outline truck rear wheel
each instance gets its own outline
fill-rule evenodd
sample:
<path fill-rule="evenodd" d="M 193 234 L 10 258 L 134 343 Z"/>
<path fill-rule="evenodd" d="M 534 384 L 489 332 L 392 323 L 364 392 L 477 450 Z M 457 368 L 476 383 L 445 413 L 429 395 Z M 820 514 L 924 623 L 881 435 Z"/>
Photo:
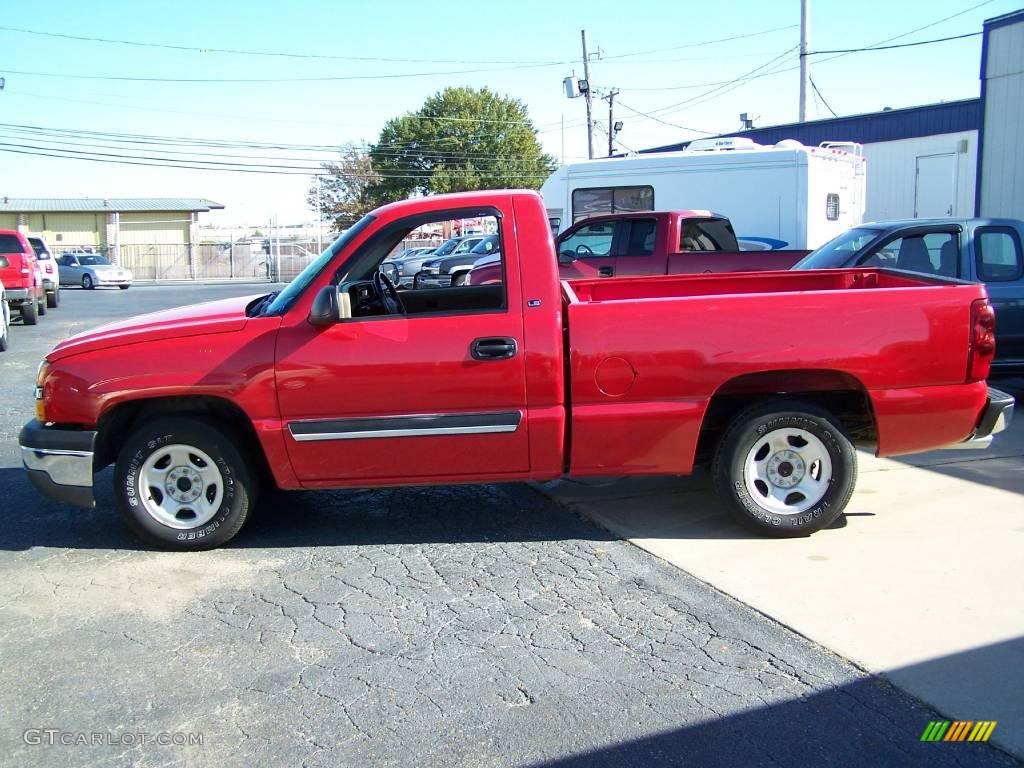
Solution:
<path fill-rule="evenodd" d="M 31 298 L 20 305 L 20 312 L 22 319 L 24 325 L 36 325 L 38 322 L 38 318 L 37 305 L 35 300 Z"/>
<path fill-rule="evenodd" d="M 182 416 L 156 420 L 137 429 L 121 449 L 114 471 L 114 494 L 119 508 L 133 531 L 146 542 L 166 549 L 196 551 L 217 548 L 235 536 L 247 520 L 256 496 L 255 476 L 234 444 L 236 438 L 209 423 L 196 418 Z"/>
<path fill-rule="evenodd" d="M 855 450 L 842 428 L 829 413 L 811 404 L 796 400 L 776 400 L 750 407 L 735 418 L 721 438 L 714 460 L 712 474 L 718 495 L 729 510 L 744 524 L 760 533 L 780 537 L 807 535 L 829 525 L 840 516 L 851 498 L 856 483 L 857 463 Z"/>

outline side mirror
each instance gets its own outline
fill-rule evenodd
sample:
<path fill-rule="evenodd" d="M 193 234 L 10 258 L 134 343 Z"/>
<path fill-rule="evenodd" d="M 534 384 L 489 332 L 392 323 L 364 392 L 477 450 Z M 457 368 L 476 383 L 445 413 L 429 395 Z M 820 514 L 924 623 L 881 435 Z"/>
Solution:
<path fill-rule="evenodd" d="M 390 280 L 393 285 L 398 286 L 400 279 L 397 265 L 390 263 L 385 263 L 380 266 L 379 271 Z"/>
<path fill-rule="evenodd" d="M 558 256 L 558 260 L 560 264 L 571 264 L 578 260 L 576 254 L 571 251 L 561 251 Z"/>
<path fill-rule="evenodd" d="M 341 321 L 341 316 L 337 286 L 330 285 L 322 288 L 314 299 L 308 318 L 310 324 L 319 327 L 332 325 Z"/>

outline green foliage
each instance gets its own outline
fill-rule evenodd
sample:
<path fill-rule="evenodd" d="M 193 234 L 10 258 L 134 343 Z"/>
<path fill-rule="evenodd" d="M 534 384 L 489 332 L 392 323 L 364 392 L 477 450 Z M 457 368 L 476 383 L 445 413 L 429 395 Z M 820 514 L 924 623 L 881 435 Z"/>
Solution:
<path fill-rule="evenodd" d="M 367 188 L 368 197 L 380 201 L 401 200 L 417 194 L 423 195 L 483 189 L 539 188 L 555 167 L 554 158 L 543 153 L 525 105 L 517 99 L 501 97 L 488 89 L 448 88 L 429 98 L 417 112 L 392 119 L 384 126 L 377 143 L 371 146 L 369 154 L 373 169 L 380 177 Z"/>
<path fill-rule="evenodd" d="M 342 150 L 339 162 L 322 164 L 325 172 L 319 179 L 319 190 L 316 178 L 309 189 L 307 199 L 310 208 L 317 210 L 318 200 L 321 214 L 325 220 L 330 221 L 334 230 L 341 231 L 351 226 L 366 213 L 380 205 L 382 201 L 373 196 L 371 187 L 382 178 L 374 171 L 371 160 L 365 148 L 349 145 Z"/>

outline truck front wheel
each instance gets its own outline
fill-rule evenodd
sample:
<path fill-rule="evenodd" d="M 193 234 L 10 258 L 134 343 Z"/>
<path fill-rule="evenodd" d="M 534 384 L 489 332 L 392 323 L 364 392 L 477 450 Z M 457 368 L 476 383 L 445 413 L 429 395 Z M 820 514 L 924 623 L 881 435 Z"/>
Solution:
<path fill-rule="evenodd" d="M 777 400 L 752 406 L 736 417 L 721 438 L 714 460 L 712 472 L 717 492 L 726 507 L 748 527 L 760 533 L 780 537 L 807 535 L 829 525 L 840 516 L 851 498 L 856 483 L 857 463 L 855 450 L 842 428 L 829 413 L 811 404 L 795 400 Z"/>
<path fill-rule="evenodd" d="M 183 416 L 156 420 L 139 428 L 130 436 L 119 454 L 114 473 L 114 494 L 119 508 L 133 531 L 146 542 L 166 549 L 195 551 L 219 547 L 236 535 L 248 517 L 256 496 L 255 476 L 249 469 L 242 455 L 234 446 L 234 438 L 214 425 L 195 418 Z"/>

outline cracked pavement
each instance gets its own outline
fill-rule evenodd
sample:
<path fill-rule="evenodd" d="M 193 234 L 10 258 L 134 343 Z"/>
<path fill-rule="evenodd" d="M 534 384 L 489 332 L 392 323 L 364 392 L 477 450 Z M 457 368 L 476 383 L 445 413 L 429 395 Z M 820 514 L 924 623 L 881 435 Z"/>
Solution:
<path fill-rule="evenodd" d="M 69 509 L 38 496 L 23 476 L 11 435 L 30 415 L 34 363 L 73 322 L 173 305 L 194 296 L 253 292 L 237 287 L 86 293 L 67 291 L 62 306 L 35 328 L 12 328 L 12 350 L 0 357 L 0 370 L 12 398 L 0 424 L 0 483 L 6 502 L 0 537 L 0 765 L 190 766 L 279 765 L 339 766 L 724 765 L 862 764 L 1005 767 L 1019 763 L 986 744 L 920 744 L 919 737 L 936 712 L 696 579 L 567 512 L 525 485 L 272 494 L 229 548 L 205 553 L 160 553 L 140 546 L 117 517 L 109 492 L 109 470 L 98 478 L 98 508 L 91 511 Z M 169 732 L 203 733 L 202 745 L 32 745 L 22 737 L 27 728 L 119 734 Z"/>

